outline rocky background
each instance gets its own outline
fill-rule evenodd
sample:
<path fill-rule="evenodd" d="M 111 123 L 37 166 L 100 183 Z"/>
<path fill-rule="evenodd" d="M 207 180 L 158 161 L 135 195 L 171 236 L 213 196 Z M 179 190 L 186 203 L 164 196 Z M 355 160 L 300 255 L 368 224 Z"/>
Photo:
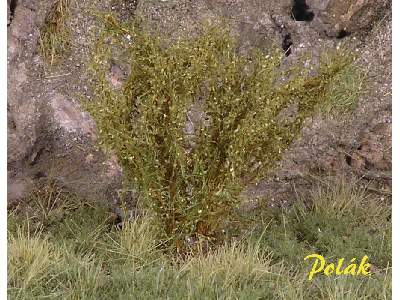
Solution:
<path fill-rule="evenodd" d="M 304 53 L 311 52 L 316 57 L 326 49 L 345 44 L 359 55 L 357 63 L 365 73 L 363 90 L 356 108 L 351 114 L 333 117 L 319 115 L 309 120 L 300 138 L 286 154 L 278 169 L 262 182 L 246 191 L 250 198 L 258 197 L 272 199 L 279 204 L 289 203 L 298 189 L 307 189 L 314 179 L 330 175 L 355 175 L 367 183 L 370 190 L 385 197 L 390 195 L 391 173 L 391 2 L 387 0 L 296 0 L 118 0 L 97 1 L 93 0 L 73 1 L 68 26 L 71 31 L 71 50 L 58 65 L 50 68 L 38 53 L 38 41 L 41 29 L 54 1 L 46 0 L 7 0 L 8 18 L 8 55 L 7 59 L 8 73 L 8 205 L 12 206 L 27 197 L 37 182 L 51 176 L 66 188 L 83 198 L 111 202 L 111 194 L 121 186 L 122 171 L 113 155 L 103 153 L 97 146 L 95 123 L 79 104 L 81 97 L 90 97 L 90 81 L 87 71 L 90 52 L 99 24 L 95 12 L 114 12 L 123 20 L 135 15 L 143 18 L 152 29 L 174 37 L 195 34 L 205 21 L 210 21 L 223 17 L 228 20 L 239 39 L 239 51 L 246 51 L 256 46 L 267 52 L 272 42 L 281 47 L 286 56 L 285 60 L 289 64 Z M 110 68 L 110 81 L 116 85 L 121 84 L 121 70 Z"/>

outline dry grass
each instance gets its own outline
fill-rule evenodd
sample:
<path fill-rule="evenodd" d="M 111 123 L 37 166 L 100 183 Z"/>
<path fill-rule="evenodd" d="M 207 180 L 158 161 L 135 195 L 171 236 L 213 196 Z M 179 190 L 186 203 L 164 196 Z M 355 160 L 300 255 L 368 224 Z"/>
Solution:
<path fill-rule="evenodd" d="M 154 227 L 151 226 L 149 220 L 145 220 L 150 217 L 143 216 L 143 219 L 133 221 L 124 224 L 123 228 L 118 236 L 115 237 L 109 236 L 110 242 L 107 246 L 107 251 L 110 255 L 110 259 L 113 259 L 124 265 L 132 270 L 138 270 L 160 258 L 157 248 L 157 234 Z"/>
<path fill-rule="evenodd" d="M 67 21 L 70 16 L 70 11 L 73 0 L 56 0 L 53 5 L 48 14 L 45 23 L 40 32 L 39 45 L 39 51 L 43 58 L 52 66 L 58 62 L 63 56 L 67 54 L 70 48 L 70 43 L 71 33 L 68 27 Z"/>
<path fill-rule="evenodd" d="M 44 281 L 51 271 L 53 264 L 59 263 L 60 259 L 60 254 L 49 242 L 47 237 L 37 233 L 33 235 L 21 228 L 19 228 L 17 232 L 9 238 L 7 250 L 9 254 L 8 263 L 8 280 L 11 292 L 15 289 L 17 295 L 23 294 L 28 291 L 33 292 L 42 285 Z"/>

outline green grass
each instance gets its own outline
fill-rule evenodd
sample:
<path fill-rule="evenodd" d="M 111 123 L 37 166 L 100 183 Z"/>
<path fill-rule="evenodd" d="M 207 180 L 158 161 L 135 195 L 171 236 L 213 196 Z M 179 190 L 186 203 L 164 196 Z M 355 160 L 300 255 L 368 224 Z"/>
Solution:
<path fill-rule="evenodd" d="M 24 208 L 8 213 L 8 294 L 11 299 L 218 299 L 391 299 L 391 242 L 390 205 L 366 193 L 351 182 L 343 181 L 316 187 L 312 195 L 297 200 L 296 204 L 287 209 L 260 208 L 253 217 L 246 233 L 205 254 L 190 255 L 184 258 L 173 256 L 160 247 L 153 216 L 149 214 L 128 223 L 120 230 L 107 224 L 107 209 L 73 198 L 68 200 L 77 204 L 73 209 L 65 209 L 62 219 L 49 213 L 49 220 L 45 224 L 35 216 L 40 209 L 34 202 L 27 203 Z M 304 256 L 318 252 L 333 262 L 342 257 L 349 259 L 368 255 L 375 271 L 371 277 L 325 276 L 317 275 L 311 283 L 307 279 L 310 263 L 303 261 Z"/>
<path fill-rule="evenodd" d="M 337 117 L 343 114 L 349 113 L 353 111 L 363 90 L 365 87 L 365 81 L 366 73 L 359 67 L 353 64 L 347 66 L 337 74 L 330 84 L 327 101 L 322 104 L 320 108 L 321 111 L 324 115 Z"/>

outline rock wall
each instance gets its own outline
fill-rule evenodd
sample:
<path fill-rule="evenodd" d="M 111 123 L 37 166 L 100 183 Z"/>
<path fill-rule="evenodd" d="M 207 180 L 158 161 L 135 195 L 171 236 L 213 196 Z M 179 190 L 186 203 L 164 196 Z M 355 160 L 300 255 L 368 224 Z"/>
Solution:
<path fill-rule="evenodd" d="M 51 176 L 66 188 L 85 198 L 109 201 L 111 191 L 121 186 L 121 171 L 115 159 L 99 150 L 96 143 L 96 130 L 94 122 L 81 107 L 79 99 L 87 88 L 84 66 L 85 57 L 78 52 L 83 48 L 77 45 L 64 65 L 50 72 L 48 66 L 38 54 L 37 46 L 41 28 L 53 1 L 18 1 L 16 7 L 11 9 L 9 0 L 8 5 L 9 16 L 7 65 L 8 69 L 8 99 L 7 103 L 8 123 L 8 202 L 11 206 L 28 195 L 35 182 Z M 83 28 L 77 24 L 73 30 L 74 35 Z M 78 7 L 72 13 L 84 18 Z M 80 43 L 87 45 L 87 38 Z"/>

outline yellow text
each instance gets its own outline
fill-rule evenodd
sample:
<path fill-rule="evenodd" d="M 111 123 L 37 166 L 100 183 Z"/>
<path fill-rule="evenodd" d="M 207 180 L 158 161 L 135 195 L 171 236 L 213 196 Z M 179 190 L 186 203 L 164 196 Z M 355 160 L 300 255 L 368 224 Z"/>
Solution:
<path fill-rule="evenodd" d="M 313 259 L 314 261 L 311 269 L 308 275 L 308 279 L 311 281 L 314 276 L 319 273 L 323 273 L 326 276 L 331 276 L 332 274 L 341 275 L 350 275 L 355 276 L 359 275 L 366 276 L 370 276 L 371 272 L 369 271 L 370 267 L 370 263 L 367 263 L 368 258 L 369 257 L 365 255 L 358 266 L 356 262 L 356 258 L 352 258 L 347 266 L 344 266 L 344 258 L 339 259 L 336 265 L 333 263 L 329 263 L 327 264 L 325 259 L 322 255 L 316 254 L 312 254 L 305 257 L 304 260 Z"/>

